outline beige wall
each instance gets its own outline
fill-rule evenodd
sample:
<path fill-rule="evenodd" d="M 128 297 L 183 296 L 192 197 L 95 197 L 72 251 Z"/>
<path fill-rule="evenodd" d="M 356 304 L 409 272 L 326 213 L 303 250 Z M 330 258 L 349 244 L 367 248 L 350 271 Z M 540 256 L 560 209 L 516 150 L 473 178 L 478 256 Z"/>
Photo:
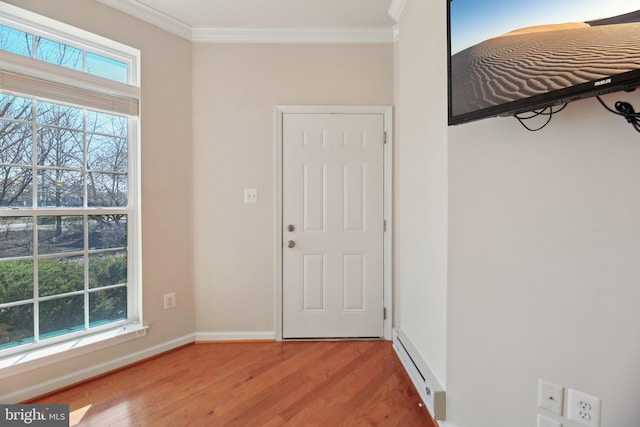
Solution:
<path fill-rule="evenodd" d="M 446 359 L 447 427 L 520 427 L 536 425 L 538 377 L 602 398 L 602 427 L 636 427 L 640 418 L 640 408 L 631 397 L 640 382 L 640 309 L 640 271 L 637 260 L 640 249 L 640 137 L 624 120 L 607 112 L 593 99 L 572 103 L 544 129 L 535 133 L 526 131 L 514 118 L 495 118 L 448 128 L 444 117 L 447 100 L 444 91 L 422 91 L 425 82 L 442 82 L 446 64 L 445 3 L 408 0 L 400 25 L 399 64 L 400 89 L 397 170 L 399 174 L 397 216 L 399 230 L 396 257 L 401 328 L 415 328 L 409 333 L 435 371 L 442 376 L 442 354 Z M 446 286 L 446 346 L 439 334 L 427 331 L 436 316 L 428 311 L 442 302 L 443 282 L 429 270 L 442 268 L 441 255 L 435 255 L 426 242 L 441 238 L 427 212 L 447 210 L 448 232 L 448 276 Z M 438 171 L 448 167 L 448 209 L 444 197 L 427 196 L 409 204 L 406 194 L 424 193 L 425 185 L 443 187 L 442 174 L 432 177 L 417 166 Z M 627 100 L 640 109 L 640 93 L 607 95 L 606 101 Z M 426 221 L 410 240 L 403 228 L 418 224 L 421 216 Z M 404 87 L 418 87 L 414 97 L 408 99 Z M 564 427 L 581 426 L 562 418 Z M 421 323 L 426 332 L 417 332 Z M 439 153 L 446 146 L 448 155 Z"/>
<path fill-rule="evenodd" d="M 126 44 L 141 50 L 142 88 L 142 181 L 143 293 L 144 321 L 151 327 L 146 337 L 14 377 L 2 379 L 0 383 L 0 396 L 93 366 L 105 363 L 191 335 L 194 331 L 194 311 L 191 172 L 192 168 L 191 103 L 191 43 L 92 1 L 82 0 L 12 0 L 7 2 Z M 163 311 L 163 292 L 177 291 L 177 308 L 169 311 Z"/>
<path fill-rule="evenodd" d="M 227 45 L 196 44 L 193 49 L 194 173 L 194 245 L 196 301 L 196 331 L 209 338 L 221 333 L 230 333 L 234 336 L 275 335 L 275 226 L 276 208 L 274 204 L 276 171 L 275 119 L 274 106 L 287 104 L 388 105 L 393 104 L 393 46 L 388 45 Z M 259 204 L 244 205 L 243 188 L 257 188 Z"/>

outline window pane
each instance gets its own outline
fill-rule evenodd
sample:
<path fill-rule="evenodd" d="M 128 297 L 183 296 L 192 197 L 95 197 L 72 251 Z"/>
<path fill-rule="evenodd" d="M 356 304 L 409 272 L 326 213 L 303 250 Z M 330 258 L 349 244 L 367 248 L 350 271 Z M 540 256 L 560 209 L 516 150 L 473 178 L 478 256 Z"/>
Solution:
<path fill-rule="evenodd" d="M 128 118 L 121 116 L 93 111 L 87 110 L 87 131 L 97 133 L 123 137 L 128 137 Z"/>
<path fill-rule="evenodd" d="M 0 350 L 28 343 L 33 342 L 34 327 L 33 304 L 28 304 L 17 306 L 4 308 L 0 309 Z"/>
<path fill-rule="evenodd" d="M 118 137 L 93 134 L 88 134 L 88 151 L 87 168 L 90 170 L 120 172 L 126 173 L 128 169 L 128 144 L 127 139 Z"/>
<path fill-rule="evenodd" d="M 67 171 L 59 170 L 40 170 L 38 173 L 38 207 L 81 207 L 83 204 L 83 176 L 82 172 Z"/>
<path fill-rule="evenodd" d="M 40 37 L 36 37 L 37 48 L 36 57 L 38 59 L 50 63 L 77 70 L 83 71 L 83 52 L 82 50 Z"/>
<path fill-rule="evenodd" d="M 33 219 L 30 217 L 0 217 L 0 258 L 7 258 L 23 256 L 29 256 L 33 254 Z"/>
<path fill-rule="evenodd" d="M 127 64 L 107 58 L 102 56 L 87 52 L 86 58 L 87 62 L 87 72 L 90 74 L 106 78 L 112 80 L 124 83 L 128 83 L 128 69 Z"/>
<path fill-rule="evenodd" d="M 83 251 L 84 247 L 84 225 L 82 216 L 41 216 L 37 218 L 38 228 L 38 255 L 70 252 Z"/>
<path fill-rule="evenodd" d="M 84 256 L 77 256 L 75 257 L 64 257 L 53 259 L 39 259 L 38 265 L 39 296 L 43 297 L 84 290 Z"/>
<path fill-rule="evenodd" d="M 19 122 L 15 122 L 0 120 L 0 163 L 9 164 L 17 164 L 30 166 L 32 157 L 32 126 L 28 124 L 24 124 Z"/>
<path fill-rule="evenodd" d="M 0 207 L 32 207 L 33 202 L 32 197 L 32 173 L 31 169 L 25 169 L 16 167 L 4 166 L 0 166 Z"/>
<path fill-rule="evenodd" d="M 22 261 L 0 262 L 0 304 L 32 299 L 33 297 L 33 278 L 34 280 L 33 261 Z"/>
<path fill-rule="evenodd" d="M 50 103 L 42 101 L 37 101 L 36 107 L 37 117 L 37 122 L 40 124 L 56 126 L 64 128 L 79 130 L 83 130 L 83 110 L 79 108 L 65 105 Z"/>
<path fill-rule="evenodd" d="M 127 175 L 110 174 L 96 173 L 88 173 L 88 181 L 87 185 L 88 197 L 88 206 L 93 207 L 121 207 L 127 205 L 128 191 Z"/>
<path fill-rule="evenodd" d="M 84 295 L 74 295 L 76 296 L 65 297 L 47 301 L 43 301 L 39 303 L 39 317 L 40 337 L 44 339 L 84 329 Z"/>
<path fill-rule="evenodd" d="M 38 128 L 38 135 L 37 156 L 39 165 L 58 167 L 82 169 L 84 164 L 83 137 L 83 132 L 42 126 Z"/>
<path fill-rule="evenodd" d="M 102 324 L 125 319 L 127 315 L 127 287 L 119 287 L 110 289 L 93 292 L 89 294 L 89 321 L 91 328 Z"/>
<path fill-rule="evenodd" d="M 127 215 L 103 215 L 101 216 L 89 216 L 88 224 L 89 234 L 89 249 L 93 250 L 123 248 L 127 246 Z"/>
<path fill-rule="evenodd" d="M 24 98 L 16 96 L 0 93 L 0 117 L 26 121 L 31 121 L 32 105 L 32 100 L 28 98 Z"/>
<path fill-rule="evenodd" d="M 12 348 L 8 352 L 45 348 L 58 338 L 79 337 L 94 332 L 97 325 L 121 325 L 130 311 L 138 319 L 138 307 L 128 307 L 131 289 L 136 294 L 140 291 L 138 282 L 129 282 L 129 263 L 138 243 L 128 237 L 128 193 L 133 182 L 132 199 L 140 188 L 135 178 L 136 167 L 128 158 L 138 158 L 138 117 L 129 116 L 138 103 L 132 86 L 124 91 L 132 95 L 130 109 L 125 109 L 126 100 L 108 107 L 108 99 L 117 85 L 128 86 L 139 74 L 138 51 L 130 48 L 71 31 L 58 32 L 56 23 L 11 14 L 0 18 L 0 55 L 15 58 L 9 81 L 0 81 L 0 349 Z M 76 91 L 61 94 L 64 84 L 74 86 Z M 52 77 L 56 73 L 67 76 L 61 80 Z"/>
<path fill-rule="evenodd" d="M 116 252 L 112 253 L 104 253 L 91 255 L 89 258 L 89 288 L 95 288 L 123 284 L 127 284 L 127 257 L 126 252 Z"/>
<path fill-rule="evenodd" d="M 9 52 L 25 56 L 32 57 L 33 48 L 32 47 L 32 38 L 30 34 L 0 25 L 0 49 Z"/>

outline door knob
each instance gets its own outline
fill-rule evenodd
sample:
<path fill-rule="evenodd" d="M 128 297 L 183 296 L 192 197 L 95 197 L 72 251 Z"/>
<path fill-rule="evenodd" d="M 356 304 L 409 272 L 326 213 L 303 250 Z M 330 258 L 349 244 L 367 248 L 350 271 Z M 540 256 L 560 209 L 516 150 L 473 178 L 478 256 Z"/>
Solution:
<path fill-rule="evenodd" d="M 291 224 L 287 226 L 287 231 L 292 232 L 295 230 L 295 226 L 292 224 Z"/>
<path fill-rule="evenodd" d="M 288 243 L 288 248 L 293 248 L 295 246 L 295 242 L 293 240 L 289 240 Z"/>

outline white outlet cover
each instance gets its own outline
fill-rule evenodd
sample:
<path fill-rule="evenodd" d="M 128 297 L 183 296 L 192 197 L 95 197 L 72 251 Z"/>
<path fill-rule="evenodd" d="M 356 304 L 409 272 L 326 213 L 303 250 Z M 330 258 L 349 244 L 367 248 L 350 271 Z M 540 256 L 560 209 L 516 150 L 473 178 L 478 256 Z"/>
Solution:
<path fill-rule="evenodd" d="M 538 395 L 538 406 L 551 412 L 558 415 L 562 415 L 564 387 L 554 384 L 541 379 L 539 380 Z"/>
<path fill-rule="evenodd" d="M 537 427 L 562 427 L 562 423 L 560 422 L 547 417 L 540 414 L 538 414 L 537 423 Z"/>
<path fill-rule="evenodd" d="M 600 427 L 601 409 L 601 400 L 597 397 L 569 388 L 567 398 L 567 418 L 589 427 Z"/>
<path fill-rule="evenodd" d="M 253 188 L 245 188 L 244 191 L 244 202 L 248 204 L 253 204 L 257 203 L 258 199 L 257 189 Z"/>
<path fill-rule="evenodd" d="M 164 308 L 165 310 L 173 308 L 176 306 L 176 296 L 175 292 L 171 292 L 171 293 L 164 294 Z"/>

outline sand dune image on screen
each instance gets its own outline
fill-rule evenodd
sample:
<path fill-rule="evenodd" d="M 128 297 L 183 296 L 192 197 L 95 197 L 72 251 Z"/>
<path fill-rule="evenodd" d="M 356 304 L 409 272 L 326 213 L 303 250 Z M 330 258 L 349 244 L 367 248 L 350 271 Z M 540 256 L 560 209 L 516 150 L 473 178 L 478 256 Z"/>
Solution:
<path fill-rule="evenodd" d="M 451 57 L 452 115 L 459 115 L 596 80 L 620 73 L 640 69 L 640 22 L 632 22 L 638 21 L 640 10 L 630 14 L 587 23 L 575 23 L 546 25 L 520 29 L 482 42 L 455 54 Z"/>

